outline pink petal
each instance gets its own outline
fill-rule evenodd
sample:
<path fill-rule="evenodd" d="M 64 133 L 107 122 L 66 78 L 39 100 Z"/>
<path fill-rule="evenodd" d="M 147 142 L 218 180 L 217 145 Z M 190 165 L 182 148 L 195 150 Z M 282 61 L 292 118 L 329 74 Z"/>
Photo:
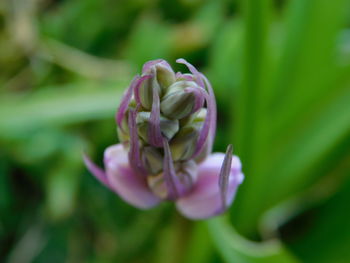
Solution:
<path fill-rule="evenodd" d="M 162 59 L 155 59 L 157 60 L 152 60 L 147 62 L 143 65 L 142 72 L 144 74 L 149 74 L 152 67 L 158 64 L 168 69 L 168 70 L 173 72 L 172 68 L 171 67 L 168 62 Z"/>
<path fill-rule="evenodd" d="M 210 115 L 211 113 L 209 128 L 209 145 L 210 151 L 212 150 L 212 146 L 214 141 L 216 130 L 217 114 L 217 110 L 215 96 L 213 89 L 208 79 L 202 73 L 201 76 L 202 77 L 207 88 L 207 89 L 209 96 L 209 101 L 207 101 L 208 105 L 208 109 L 211 108 L 211 110 Z"/>
<path fill-rule="evenodd" d="M 199 155 L 200 155 L 203 150 L 205 150 L 205 145 L 208 140 L 208 146 L 211 152 L 212 145 L 215 136 L 216 124 L 216 110 L 217 112 L 216 105 L 215 96 L 209 80 L 201 73 L 191 64 L 184 59 L 181 58 L 176 60 L 176 62 L 182 64 L 186 65 L 195 78 L 198 85 L 207 90 L 209 96 L 206 96 L 207 110 L 207 115 L 201 130 L 196 147 L 196 149 L 192 157 L 194 158 Z"/>
<path fill-rule="evenodd" d="M 118 126 L 123 130 L 121 124 L 128 107 L 128 105 L 132 97 L 133 90 L 135 89 L 135 86 L 137 86 L 137 83 L 140 82 L 140 76 L 136 75 L 138 76 L 135 76 L 131 83 L 129 87 L 124 94 L 121 100 L 121 102 L 116 114 L 116 121 Z"/>
<path fill-rule="evenodd" d="M 195 99 L 195 101 L 193 109 L 191 113 L 193 113 L 197 111 L 201 108 L 203 107 L 204 102 L 208 95 L 207 94 L 204 89 L 200 88 L 189 87 L 185 88 L 185 92 L 191 93 L 194 95 Z"/>
<path fill-rule="evenodd" d="M 194 81 L 194 77 L 193 75 L 188 73 L 182 74 L 181 72 L 177 72 L 175 76 L 176 79 L 179 80 L 185 79 L 186 80 L 190 81 Z"/>
<path fill-rule="evenodd" d="M 138 108 L 138 105 L 136 110 L 129 110 L 128 123 L 130 135 L 130 148 L 128 156 L 129 158 L 129 163 L 135 172 L 146 175 L 146 171 L 142 163 L 140 156 L 140 148 L 137 131 L 136 122 L 136 116 Z"/>
<path fill-rule="evenodd" d="M 180 58 L 175 61 L 178 63 L 183 64 L 187 66 L 190 71 L 195 77 L 195 79 L 198 85 L 204 88 L 205 87 L 204 84 L 203 79 L 202 79 L 200 74 L 196 68 L 191 64 L 184 59 L 182 58 Z"/>
<path fill-rule="evenodd" d="M 137 103 L 137 104 L 141 104 L 140 93 L 140 89 L 144 81 L 151 78 L 153 76 L 149 74 L 150 75 L 143 75 L 135 86 L 134 90 L 134 94 L 135 100 Z"/>
<path fill-rule="evenodd" d="M 108 181 L 107 176 L 104 170 L 98 166 L 90 159 L 88 155 L 84 153 L 83 155 L 83 159 L 86 166 L 89 171 L 93 174 L 95 178 L 107 187 L 110 188 L 109 182 Z"/>
<path fill-rule="evenodd" d="M 199 165 L 198 178 L 196 183 L 191 191 L 186 195 L 178 199 L 176 203 L 178 210 L 185 216 L 192 219 L 203 219 L 217 215 L 223 212 L 222 205 L 221 191 L 218 183 L 219 181 L 219 176 L 221 168 L 225 155 L 222 153 L 214 153 L 207 158 L 204 162 Z M 242 181 L 244 177 L 241 171 L 241 164 L 239 159 L 237 156 L 233 156 L 232 160 L 231 171 L 228 182 L 226 205 L 229 207 L 233 201 L 237 188 Z"/>
<path fill-rule="evenodd" d="M 106 170 L 107 178 L 111 187 L 122 199 L 136 207 L 143 209 L 151 208 L 159 203 L 160 199 L 153 194 L 149 188 L 147 184 L 145 176 L 140 176 L 130 167 L 128 159 L 128 155 L 121 144 L 117 144 L 109 147 L 105 150 L 104 159 Z"/>

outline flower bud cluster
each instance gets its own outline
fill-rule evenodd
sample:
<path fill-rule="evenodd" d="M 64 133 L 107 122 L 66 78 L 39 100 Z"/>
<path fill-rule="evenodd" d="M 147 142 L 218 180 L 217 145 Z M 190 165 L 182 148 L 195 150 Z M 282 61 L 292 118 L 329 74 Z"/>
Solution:
<path fill-rule="evenodd" d="M 242 183 L 244 176 L 241 170 L 240 159 L 232 154 L 232 144 L 227 147 L 226 153 L 211 153 L 216 127 L 216 106 L 215 97 L 210 83 L 202 73 L 198 72 L 196 68 L 183 59 L 178 59 L 177 62 L 186 65 L 191 73 L 183 74 L 179 72 L 175 73 L 169 64 L 163 60 L 155 60 L 145 63 L 142 70 L 142 74 L 135 77 L 123 97 L 116 115 L 117 129 L 121 143 L 108 147 L 104 154 L 104 163 L 105 169 L 98 167 L 88 156 L 84 155 L 85 164 L 91 173 L 104 185 L 116 193 L 127 202 L 137 207 L 144 209 L 150 208 L 165 200 L 174 201 L 178 210 L 185 216 L 192 219 L 202 219 L 224 213 L 233 201 L 238 186 Z"/>
<path fill-rule="evenodd" d="M 190 189 L 197 173 L 195 158 L 199 151 L 198 142 L 208 113 L 206 100 L 209 96 L 208 92 L 198 79 L 199 75 L 175 73 L 169 64 L 163 60 L 156 60 L 145 63 L 141 76 L 136 77 L 124 97 L 117 118 L 119 139 L 129 151 L 131 160 L 140 171 L 147 174 L 147 182 L 154 193 L 163 198 L 172 198 L 166 186 L 164 175 L 164 161 L 165 155 L 163 139 L 169 145 L 170 153 L 170 160 L 181 189 L 175 189 L 175 196 Z M 209 152 L 202 150 L 209 145 L 202 142 L 200 146 L 203 159 Z M 134 141 L 132 137 L 132 126 L 135 126 Z M 131 112 L 132 112 L 135 123 L 131 123 Z"/>

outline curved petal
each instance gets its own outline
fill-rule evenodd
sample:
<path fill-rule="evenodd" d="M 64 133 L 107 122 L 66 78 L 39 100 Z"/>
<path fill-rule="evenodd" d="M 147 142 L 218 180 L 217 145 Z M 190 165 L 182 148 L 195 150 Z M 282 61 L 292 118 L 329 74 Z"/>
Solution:
<path fill-rule="evenodd" d="M 168 62 L 163 59 L 155 59 L 157 60 L 152 60 L 147 62 L 143 65 L 142 72 L 144 74 L 149 74 L 152 67 L 158 64 L 164 67 L 173 72 L 172 68 L 171 67 Z"/>
<path fill-rule="evenodd" d="M 140 148 L 137 131 L 136 122 L 136 116 L 138 108 L 138 106 L 136 110 L 130 110 L 129 112 L 129 116 L 128 123 L 130 135 L 130 149 L 128 154 L 129 162 L 131 166 L 138 174 L 142 174 L 146 175 L 146 171 L 142 163 L 140 156 Z"/>
<path fill-rule="evenodd" d="M 136 100 L 137 104 L 141 104 L 140 93 L 140 89 L 144 81 L 151 78 L 153 76 L 151 75 L 143 75 L 135 85 L 134 92 L 135 102 Z"/>
<path fill-rule="evenodd" d="M 182 58 L 176 60 L 176 62 L 182 64 L 186 65 L 195 78 L 195 80 L 199 86 L 208 91 L 209 96 L 206 97 L 207 109 L 208 113 L 205 120 L 201 130 L 193 157 L 194 158 L 202 153 L 205 149 L 206 142 L 208 141 L 207 145 L 211 151 L 212 146 L 215 135 L 216 125 L 216 116 L 217 112 L 216 105 L 215 96 L 209 80 L 201 73 L 191 64 L 184 59 Z"/>
<path fill-rule="evenodd" d="M 132 97 L 132 95 L 133 91 L 140 81 L 140 76 L 136 75 L 138 76 L 135 76 L 131 83 L 129 87 L 124 94 L 121 100 L 121 102 L 116 114 L 116 116 L 115 116 L 117 124 L 122 131 L 123 131 L 122 125 L 121 124 L 128 107 L 128 105 Z"/>
<path fill-rule="evenodd" d="M 136 207 L 143 209 L 151 208 L 159 203 L 160 199 L 153 194 L 149 188 L 146 181 L 146 177 L 138 175 L 130 166 L 128 160 L 128 155 L 121 144 L 109 146 L 105 151 L 104 158 L 107 178 L 110 186 L 122 199 Z"/>
<path fill-rule="evenodd" d="M 200 88 L 191 87 L 187 87 L 186 89 L 185 87 L 185 92 L 190 93 L 191 93 L 194 95 L 195 101 L 194 106 L 191 113 L 193 113 L 197 111 L 201 108 L 202 108 L 205 100 L 206 97 L 207 99 L 207 94 L 204 89 Z"/>
<path fill-rule="evenodd" d="M 180 72 L 177 72 L 175 76 L 177 81 L 181 80 L 194 81 L 194 76 L 192 74 L 186 73 L 184 74 Z"/>
<path fill-rule="evenodd" d="M 203 80 L 198 70 L 191 64 L 184 59 L 182 58 L 180 58 L 176 60 L 177 63 L 186 65 L 195 78 L 195 80 L 198 84 L 200 86 L 203 88 L 205 88 Z"/>
<path fill-rule="evenodd" d="M 178 199 L 176 203 L 177 209 L 185 216 L 192 219 L 203 219 L 217 215 L 224 212 L 222 205 L 222 194 L 219 185 L 219 175 L 221 170 L 221 166 L 224 160 L 225 154 L 221 153 L 214 153 L 207 158 L 204 162 L 199 165 L 198 178 L 196 183 L 191 191 L 186 195 Z M 238 185 L 242 182 L 244 177 L 241 171 L 241 164 L 239 158 L 233 155 L 230 174 L 228 181 L 226 205 L 230 206 L 234 198 Z"/>
<path fill-rule="evenodd" d="M 109 188 L 110 188 L 110 186 L 105 171 L 94 163 L 87 154 L 84 153 L 83 155 L 83 159 L 85 164 L 87 168 L 93 176 L 105 186 Z"/>
<path fill-rule="evenodd" d="M 217 108 L 216 104 L 215 95 L 212 87 L 209 81 L 206 77 L 205 75 L 201 74 L 201 75 L 203 79 L 209 95 L 210 100 L 209 98 L 208 104 L 210 104 L 210 108 L 212 109 L 210 114 L 212 115 L 211 118 L 209 130 L 209 145 L 210 151 L 212 150 L 212 146 L 214 141 L 216 131 L 217 115 Z"/>

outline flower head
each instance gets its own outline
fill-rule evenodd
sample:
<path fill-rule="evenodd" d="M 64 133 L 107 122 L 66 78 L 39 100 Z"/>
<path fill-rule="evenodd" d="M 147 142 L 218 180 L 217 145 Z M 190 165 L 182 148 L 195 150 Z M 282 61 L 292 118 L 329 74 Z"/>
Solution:
<path fill-rule="evenodd" d="M 92 174 L 107 187 L 116 193 L 127 202 L 137 207 L 145 209 L 152 207 L 165 200 L 174 201 L 179 211 L 188 218 L 197 219 L 207 218 L 225 212 L 232 202 L 237 188 L 242 181 L 244 177 L 241 171 L 241 164 L 238 156 L 232 156 L 232 145 L 228 146 L 226 153 L 211 153 L 216 127 L 216 103 L 212 88 L 207 78 L 194 67 L 182 58 L 176 61 L 186 65 L 191 73 L 175 73 L 169 64 L 164 60 L 159 59 L 145 63 L 142 70 L 142 74 L 135 77 L 123 97 L 116 115 L 117 130 L 121 143 L 109 147 L 105 150 L 104 159 L 105 170 L 98 167 L 86 156 L 84 156 L 85 163 Z"/>

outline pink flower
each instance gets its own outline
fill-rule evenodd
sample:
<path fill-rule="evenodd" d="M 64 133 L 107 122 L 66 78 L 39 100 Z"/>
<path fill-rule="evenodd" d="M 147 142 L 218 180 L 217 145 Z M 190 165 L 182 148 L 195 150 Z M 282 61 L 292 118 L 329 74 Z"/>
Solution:
<path fill-rule="evenodd" d="M 84 159 L 86 166 L 97 179 L 127 202 L 141 209 L 148 209 L 166 200 L 175 202 L 178 210 L 185 216 L 192 219 L 203 219 L 223 213 L 232 204 L 237 188 L 242 182 L 244 177 L 241 168 L 241 164 L 238 156 L 232 156 L 232 145 L 228 146 L 226 153 L 211 153 L 216 127 L 216 104 L 213 90 L 207 78 L 184 59 L 177 59 L 178 63 L 185 64 L 192 74 L 175 73 L 169 64 L 163 60 L 153 60 L 144 64 L 141 76 L 136 76 L 122 98 L 116 117 L 119 137 L 121 144 L 113 145 L 106 149 L 104 155 L 105 170 L 98 167 L 85 155 Z"/>

